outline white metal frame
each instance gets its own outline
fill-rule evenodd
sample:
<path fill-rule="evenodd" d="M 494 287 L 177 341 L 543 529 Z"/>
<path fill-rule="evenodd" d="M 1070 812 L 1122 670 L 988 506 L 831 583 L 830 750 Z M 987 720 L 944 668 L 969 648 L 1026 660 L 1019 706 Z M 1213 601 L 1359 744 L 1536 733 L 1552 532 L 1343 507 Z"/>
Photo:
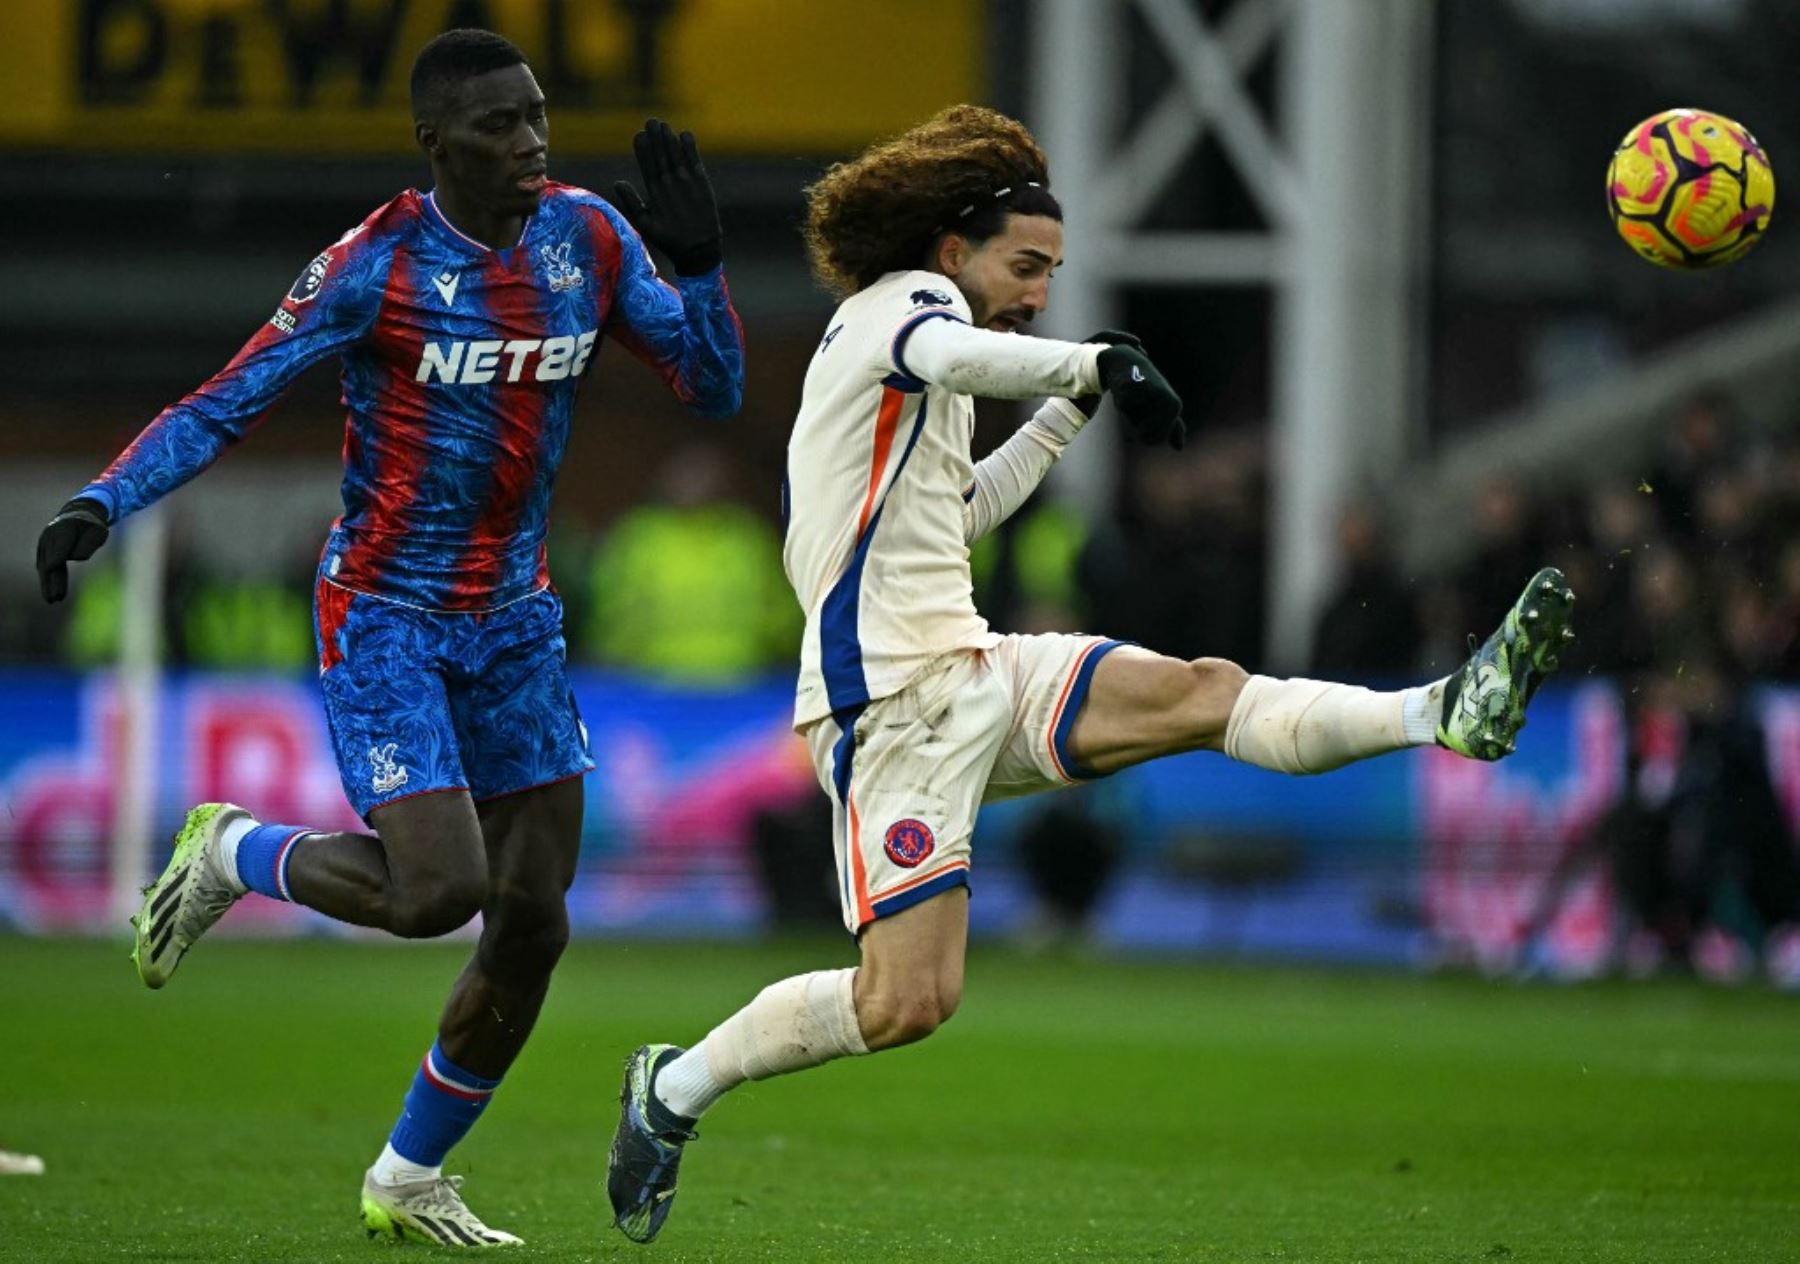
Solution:
<path fill-rule="evenodd" d="M 1430 0 L 1239 0 L 1211 27 L 1188 0 L 1040 0 L 1032 83 L 1031 116 L 1047 149 L 1069 229 L 1066 263 L 1046 325 L 1055 336 L 1077 337 L 1114 322 L 1119 285 L 1268 285 L 1277 291 L 1272 451 L 1274 510 L 1269 655 L 1275 666 L 1296 670 L 1309 657 L 1314 621 L 1332 580 L 1335 518 L 1346 495 L 1402 468 L 1415 432 L 1413 360 L 1423 219 L 1424 109 L 1429 66 Z M 1260 232 L 1146 231 L 1139 227 L 1178 169 L 1210 128 L 1269 225 Z M 1124 22 L 1134 9 L 1175 70 L 1175 79 L 1159 101 L 1115 140 Z M 1090 443 L 1062 480 L 1061 488 L 1098 513 L 1112 484 L 1112 448 Z M 1277 129 L 1247 89 L 1247 74 L 1272 47 L 1283 62 L 1282 129 Z"/>

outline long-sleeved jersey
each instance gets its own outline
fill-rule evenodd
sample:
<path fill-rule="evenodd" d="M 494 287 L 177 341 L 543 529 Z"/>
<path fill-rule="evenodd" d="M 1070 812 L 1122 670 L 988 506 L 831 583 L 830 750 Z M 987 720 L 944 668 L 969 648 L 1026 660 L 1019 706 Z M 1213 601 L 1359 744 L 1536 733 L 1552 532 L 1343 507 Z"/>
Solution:
<path fill-rule="evenodd" d="M 809 367 L 788 451 L 786 571 L 807 618 L 797 689 L 796 728 L 891 694 L 946 650 L 989 647 L 999 641 L 974 608 L 967 542 L 1011 512 L 1043 475 L 1084 418 L 1075 408 L 1055 400 L 1013 441 L 977 466 L 972 460 L 973 397 L 1081 396 L 1099 391 L 1097 359 L 1103 347 L 971 329 L 969 303 L 945 275 L 915 271 L 890 273 L 839 306 Z"/>
<path fill-rule="evenodd" d="M 340 355 L 346 420 L 341 517 L 332 525 L 321 567 L 335 584 L 428 609 L 477 612 L 507 604 L 546 586 L 545 540 L 550 493 L 565 448 L 576 394 L 602 335 L 611 337 L 659 372 L 685 403 L 705 415 L 730 415 L 740 406 L 743 376 L 743 335 L 721 270 L 670 285 L 658 277 L 639 236 L 615 208 L 587 190 L 551 183 L 515 247 L 497 251 L 462 234 L 441 214 L 432 195 L 410 190 L 381 208 L 312 261 L 270 319 L 219 374 L 161 413 L 99 478 L 78 494 L 103 502 L 113 522 L 159 499 L 202 471 L 246 433 L 301 371 L 330 354 Z"/>

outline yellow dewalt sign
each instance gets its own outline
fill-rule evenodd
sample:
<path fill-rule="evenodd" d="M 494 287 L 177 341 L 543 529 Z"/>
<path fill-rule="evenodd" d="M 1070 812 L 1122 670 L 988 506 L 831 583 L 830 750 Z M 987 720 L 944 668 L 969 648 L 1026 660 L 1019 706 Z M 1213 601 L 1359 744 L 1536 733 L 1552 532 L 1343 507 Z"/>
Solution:
<path fill-rule="evenodd" d="M 4 0 L 0 26 L 0 82 L 8 83 L 9 109 L 0 113 L 0 145 L 96 150 L 348 153 L 403 153 L 412 147 L 406 84 L 412 58 L 426 39 L 451 26 L 485 26 L 521 45 L 550 101 L 553 146 L 564 152 L 621 152 L 645 115 L 658 113 L 699 134 L 707 152 L 829 154 L 904 128 L 946 104 L 981 97 L 982 6 L 978 0 Z"/>

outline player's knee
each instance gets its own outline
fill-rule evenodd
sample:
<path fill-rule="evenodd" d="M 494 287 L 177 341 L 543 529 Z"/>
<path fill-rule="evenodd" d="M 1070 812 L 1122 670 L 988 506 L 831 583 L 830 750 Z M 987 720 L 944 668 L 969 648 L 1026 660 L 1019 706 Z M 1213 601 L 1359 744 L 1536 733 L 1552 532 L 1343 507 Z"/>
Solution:
<path fill-rule="evenodd" d="M 892 1047 L 916 1042 L 930 1036 L 955 1013 L 961 998 L 961 982 L 939 980 L 935 986 L 915 984 L 881 991 L 868 998 L 869 1004 L 859 1007 L 859 1019 L 866 1042 L 871 1049 Z"/>
<path fill-rule="evenodd" d="M 532 979 L 549 976 L 569 943 L 570 933 L 565 903 L 561 891 L 503 891 L 496 894 L 486 911 L 481 951 L 490 969 L 496 973 Z"/>
<path fill-rule="evenodd" d="M 948 1021 L 956 1012 L 960 1004 L 962 993 L 962 983 L 960 976 L 953 980 L 940 980 L 938 987 L 929 1007 L 929 1012 L 924 1016 L 929 1019 L 930 1031 L 934 1031 Z"/>
<path fill-rule="evenodd" d="M 1191 745 L 1203 748 L 1220 750 L 1232 711 L 1249 676 L 1245 669 L 1233 662 L 1218 658 L 1200 658 L 1187 664 L 1193 682 L 1184 706 Z"/>
<path fill-rule="evenodd" d="M 913 1043 L 924 1039 L 933 1034 L 953 1014 L 954 1006 L 946 1007 L 933 997 L 922 995 L 898 999 L 888 1010 L 883 1028 L 886 1033 L 883 1045 L 890 1047 Z"/>
<path fill-rule="evenodd" d="M 391 904 L 392 932 L 403 938 L 433 938 L 453 931 L 468 923 L 482 908 L 486 892 L 485 877 L 470 873 L 446 875 L 430 882 L 416 883 L 400 892 Z"/>

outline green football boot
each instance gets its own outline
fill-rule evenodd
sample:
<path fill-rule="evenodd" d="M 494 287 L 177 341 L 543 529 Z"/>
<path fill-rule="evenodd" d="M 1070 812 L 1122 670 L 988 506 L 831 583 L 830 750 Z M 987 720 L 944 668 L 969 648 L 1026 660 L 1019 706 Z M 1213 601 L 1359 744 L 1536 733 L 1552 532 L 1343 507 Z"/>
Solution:
<path fill-rule="evenodd" d="M 1436 743 L 1467 758 L 1495 761 L 1514 752 L 1517 734 L 1525 723 L 1525 709 L 1545 679 L 1558 668 L 1560 651 L 1575 637 L 1570 623 L 1575 597 L 1561 571 L 1547 566 L 1534 576 L 1495 632 L 1477 648 L 1471 636 L 1472 656 L 1446 681 L 1443 706 L 1436 734 Z"/>
<path fill-rule="evenodd" d="M 675 1115 L 655 1097 L 652 1087 L 656 1073 L 685 1050 L 669 1044 L 639 1046 L 627 1060 L 621 1092 L 621 1117 L 610 1151 L 606 1186 L 616 1225 L 633 1242 L 648 1243 L 656 1237 L 671 1211 L 684 1144 L 696 1138 L 692 1120 Z"/>

